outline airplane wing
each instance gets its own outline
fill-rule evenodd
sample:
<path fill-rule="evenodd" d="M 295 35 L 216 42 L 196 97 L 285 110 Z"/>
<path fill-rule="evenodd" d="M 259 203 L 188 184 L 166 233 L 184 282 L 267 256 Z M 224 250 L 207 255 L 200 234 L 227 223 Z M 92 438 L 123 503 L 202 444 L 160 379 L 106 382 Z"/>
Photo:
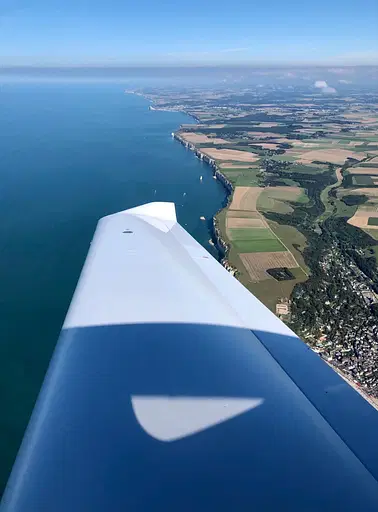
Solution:
<path fill-rule="evenodd" d="M 152 203 L 102 218 L 98 226 L 43 386 L 4 495 L 1 510 L 22 512 L 149 511 L 320 511 L 378 510 L 378 412 L 248 291 L 178 224 L 173 203 Z"/>

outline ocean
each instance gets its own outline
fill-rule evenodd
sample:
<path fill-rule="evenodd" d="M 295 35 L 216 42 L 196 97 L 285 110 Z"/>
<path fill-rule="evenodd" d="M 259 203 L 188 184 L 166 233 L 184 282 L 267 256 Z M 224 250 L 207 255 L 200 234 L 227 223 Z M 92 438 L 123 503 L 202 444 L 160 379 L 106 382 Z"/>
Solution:
<path fill-rule="evenodd" d="M 172 201 L 176 203 L 178 220 L 207 250 L 214 251 L 208 243 L 210 236 L 210 219 L 225 201 L 226 194 L 221 184 L 213 179 L 209 168 L 170 136 L 181 123 L 194 122 L 182 113 L 150 111 L 146 99 L 124 93 L 124 86 L 115 84 L 12 84 L 0 85 L 0 385 L 1 403 L 0 426 L 0 487 L 5 485 L 56 342 L 91 240 L 98 219 L 105 215 L 151 201 Z M 199 216 L 205 216 L 208 222 L 201 221 Z"/>

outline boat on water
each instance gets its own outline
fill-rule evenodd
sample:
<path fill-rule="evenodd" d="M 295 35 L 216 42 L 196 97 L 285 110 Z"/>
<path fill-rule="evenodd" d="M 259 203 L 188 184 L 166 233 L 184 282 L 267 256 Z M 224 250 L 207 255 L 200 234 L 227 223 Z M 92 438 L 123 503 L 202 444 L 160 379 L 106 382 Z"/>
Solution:
<path fill-rule="evenodd" d="M 204 180 L 203 179 L 203 176 L 200 176 L 200 181 Z"/>
<path fill-rule="evenodd" d="M 201 215 L 200 220 L 205 221 L 206 219 L 203 215 L 202 217 Z"/>

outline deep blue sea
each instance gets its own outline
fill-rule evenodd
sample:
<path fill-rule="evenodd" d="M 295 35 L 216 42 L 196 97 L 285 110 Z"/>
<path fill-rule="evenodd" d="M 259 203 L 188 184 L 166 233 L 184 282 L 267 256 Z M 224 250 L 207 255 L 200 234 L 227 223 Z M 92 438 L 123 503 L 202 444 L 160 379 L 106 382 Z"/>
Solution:
<path fill-rule="evenodd" d="M 176 203 L 179 222 L 201 243 L 209 250 L 209 224 L 200 220 L 200 215 L 210 219 L 224 202 L 225 192 L 221 184 L 213 180 L 211 170 L 170 136 L 181 123 L 193 122 L 190 118 L 180 113 L 149 111 L 147 101 L 140 97 L 124 94 L 122 85 L 106 84 L 6 84 L 0 87 L 0 390 L 1 403 L 0 424 L 0 488 L 4 486 L 29 418 L 68 307 L 98 219 L 105 215 L 151 201 L 172 201 Z"/>

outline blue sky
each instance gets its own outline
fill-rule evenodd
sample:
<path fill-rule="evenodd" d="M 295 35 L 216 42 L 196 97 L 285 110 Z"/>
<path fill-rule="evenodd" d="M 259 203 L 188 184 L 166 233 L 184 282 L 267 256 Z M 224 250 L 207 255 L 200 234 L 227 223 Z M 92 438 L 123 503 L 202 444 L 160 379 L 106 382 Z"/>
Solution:
<path fill-rule="evenodd" d="M 378 64 L 378 8 L 376 0 L 320 0 L 309 2 L 295 0 L 286 2 L 279 1 L 227 0 L 133 0 L 33 0 L 0 0 L 0 65 L 55 65 L 59 66 L 106 65 L 268 64 Z"/>

